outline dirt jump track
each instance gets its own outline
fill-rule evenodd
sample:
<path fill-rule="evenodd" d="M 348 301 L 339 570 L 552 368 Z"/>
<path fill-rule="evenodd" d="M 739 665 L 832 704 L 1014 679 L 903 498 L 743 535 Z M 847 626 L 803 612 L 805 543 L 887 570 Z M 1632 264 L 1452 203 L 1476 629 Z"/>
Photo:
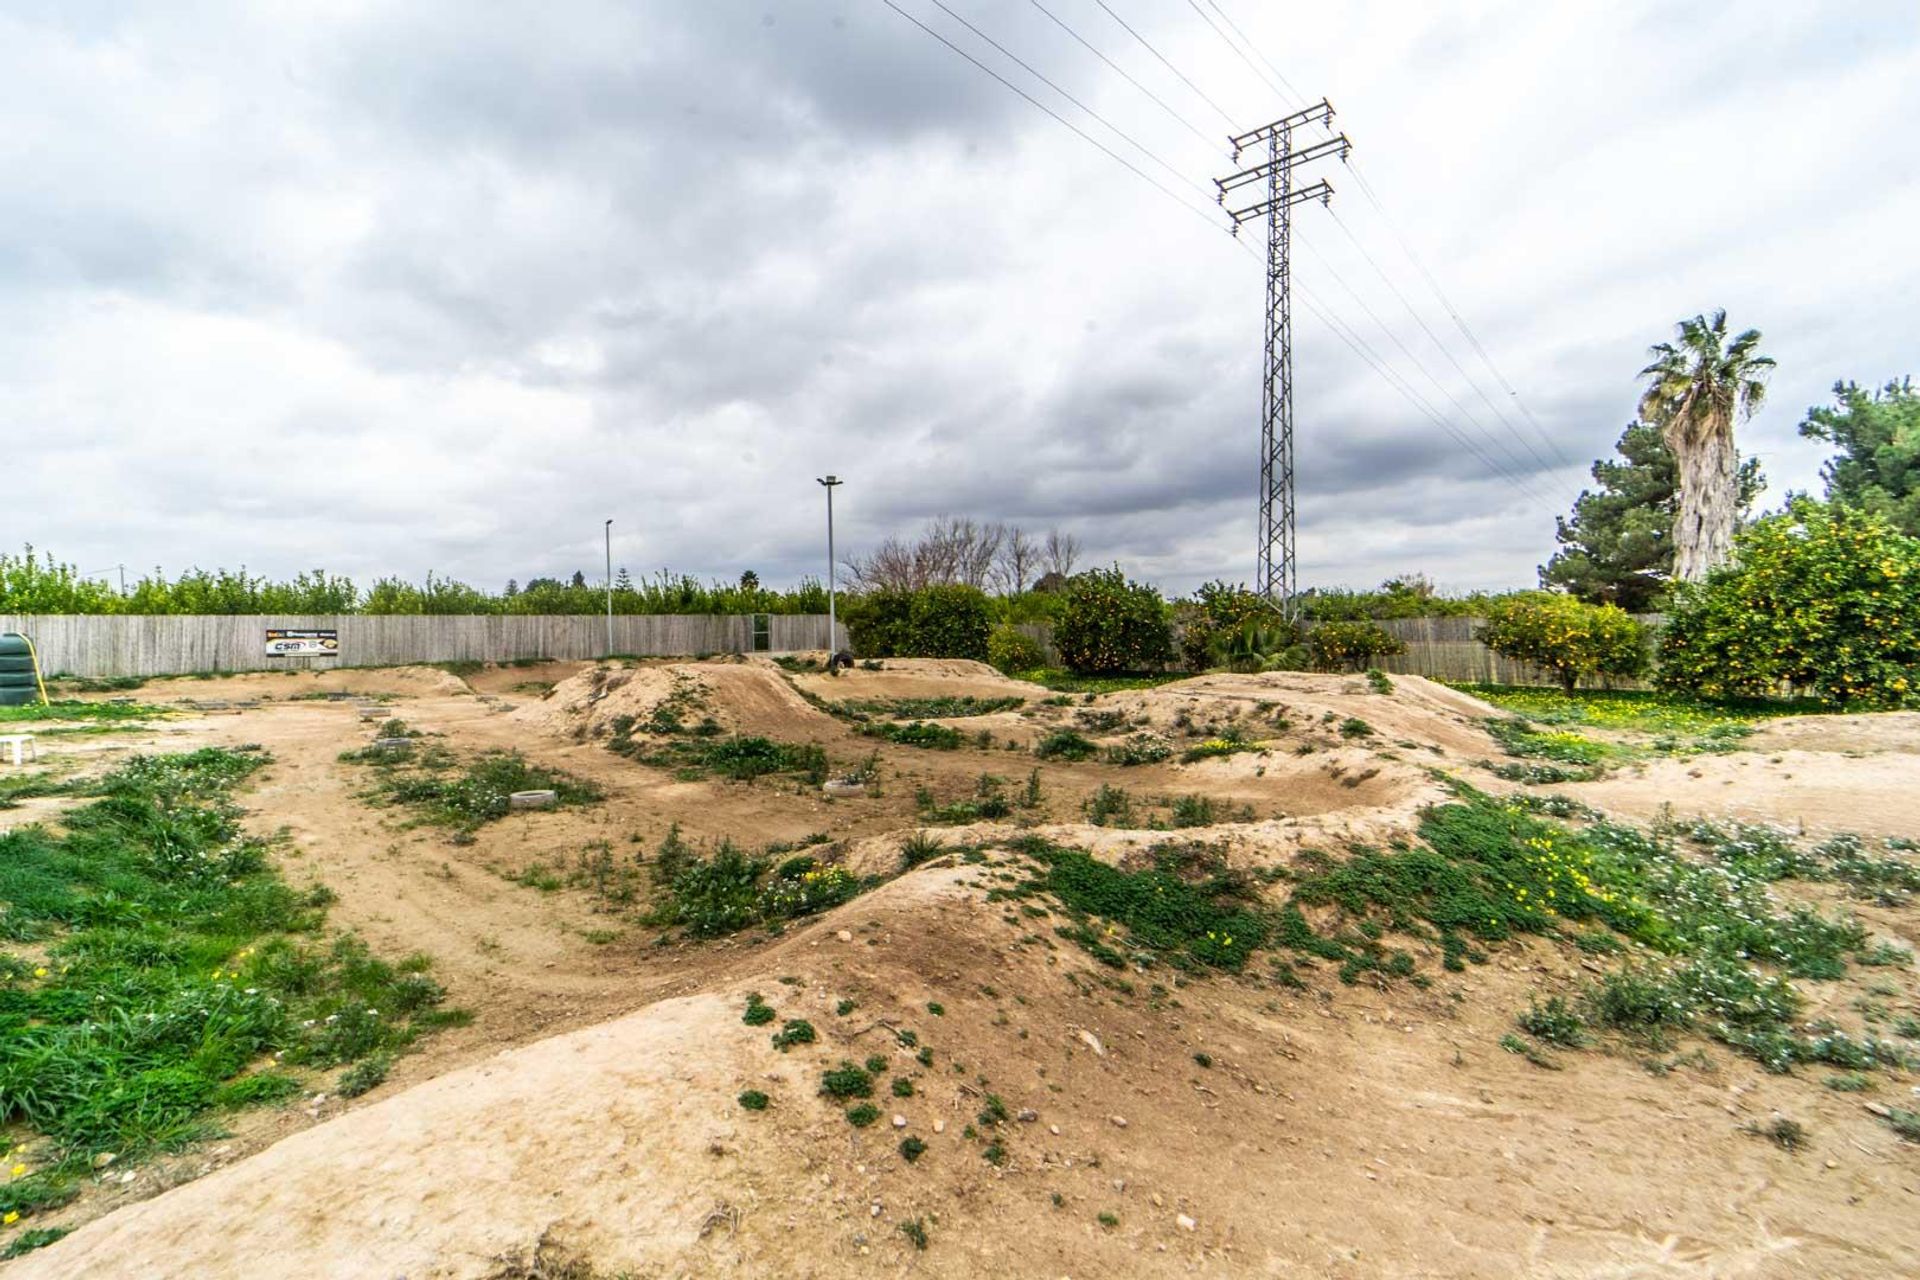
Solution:
<path fill-rule="evenodd" d="M 994 842 L 1035 833 L 1122 864 L 1162 840 L 1160 796 L 1204 795 L 1235 812 L 1203 833 L 1239 868 L 1285 868 L 1304 849 L 1391 843 L 1445 796 L 1444 772 L 1499 791 L 1485 703 L 1410 676 L 1382 696 L 1358 676 L 1214 675 L 1135 692 L 1060 699 L 974 664 L 899 662 L 832 680 L 757 660 L 480 672 L 373 672 L 168 683 L 140 698 L 261 699 L 86 743 L 86 768 L 105 767 L 118 751 L 260 741 L 276 760 L 243 798 L 258 830 L 288 829 L 285 875 L 335 890 L 332 920 L 388 954 L 423 951 L 473 1024 L 428 1037 L 366 1098 L 305 1100 L 237 1127 L 223 1154 L 176 1157 L 83 1199 L 70 1237 L 0 1267 L 0 1280 L 83 1277 L 442 1278 L 927 1275 L 1777 1277 L 1920 1275 L 1920 1146 L 1901 1141 L 1851 1096 L 1726 1055 L 1711 1069 L 1656 1076 L 1632 1053 L 1571 1053 L 1543 1071 L 1498 1043 L 1535 993 L 1568 989 L 1597 970 L 1592 956 L 1542 939 L 1510 942 L 1464 973 L 1441 972 L 1437 946 L 1413 945 L 1431 984 L 1316 981 L 1286 990 L 1253 973 L 1190 978 L 1120 971 L 1053 937 L 1054 920 L 998 894 L 1021 870 Z M 1920 835 L 1920 716 L 1779 721 L 1734 753 L 1652 762 L 1564 790 L 1610 813 L 1771 819 L 1812 829 Z M 688 942 L 572 889 L 528 888 L 527 868 L 564 865 L 587 846 L 648 850 L 676 825 L 689 840 L 817 841 L 837 862 L 887 879 L 859 898 L 779 932 Z M 290 696 L 329 688 L 379 696 L 410 726 L 466 750 L 508 746 L 601 784 L 604 803 L 490 823 L 464 844 L 366 801 L 364 772 L 337 759 L 371 732 L 348 704 Z M 643 721 L 668 702 L 729 731 L 822 745 L 837 768 L 877 758 L 880 795 L 838 802 L 792 780 L 690 778 L 606 750 L 620 717 Z M 935 752 L 871 737 L 835 710 L 898 698 L 1023 699 L 1022 704 L 939 721 L 965 730 L 961 749 Z M 927 805 L 969 797 L 988 771 L 1017 787 L 1035 769 L 1045 797 L 1024 817 L 941 827 L 947 851 L 901 874 L 899 851 Z M 1262 747 L 1202 760 L 1036 765 L 1032 744 L 1074 726 L 1104 745 L 1147 734 L 1193 743 L 1232 729 Z M 825 1069 L 881 1056 L 876 1123 L 856 1128 L 819 1088 Z M 1084 808 L 1103 786 L 1126 787 L 1140 805 L 1138 827 L 1089 825 Z M 1785 1110 L 1819 1137 L 1813 1150 L 1786 1151 L 1745 1131 Z M 1861 907 L 1875 933 L 1910 947 L 1920 940 L 1912 911 Z M 817 1040 L 778 1050 L 768 1035 L 790 1018 L 812 1023 Z M 1912 972 L 1883 973 L 1898 1009 L 1920 1009 Z M 743 1022 L 749 992 L 776 1009 L 771 1027 Z M 1920 1078 L 1896 1072 L 1875 1096 L 1897 1103 Z M 741 1107 L 743 1090 L 767 1094 L 764 1112 Z"/>

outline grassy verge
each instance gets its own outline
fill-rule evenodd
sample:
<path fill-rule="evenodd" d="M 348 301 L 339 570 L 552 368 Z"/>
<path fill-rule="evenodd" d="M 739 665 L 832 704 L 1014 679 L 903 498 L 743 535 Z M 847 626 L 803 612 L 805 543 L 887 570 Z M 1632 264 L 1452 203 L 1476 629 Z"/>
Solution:
<path fill-rule="evenodd" d="M 1571 693 L 1549 688 L 1462 683 L 1451 686 L 1511 713 L 1547 725 L 1567 725 L 1658 734 L 1703 734 L 1725 724 L 1750 724 L 1783 716 L 1819 713 L 1829 709 L 1819 705 L 1778 702 L 1715 703 L 1657 691 L 1578 691 Z"/>
<path fill-rule="evenodd" d="M 389 965 L 352 938 L 323 935 L 326 891 L 296 892 L 272 868 L 263 842 L 242 835 L 229 793 L 266 760 L 262 753 L 207 749 L 185 755 L 137 758 L 98 783 L 102 798 L 65 816 L 63 834 L 32 826 L 0 835 L 0 1147 L 12 1176 L 0 1183 L 0 1214 L 27 1220 L 69 1200 L 98 1162 L 124 1163 L 217 1133 L 224 1111 L 285 1098 L 305 1088 L 305 1075 L 397 1052 L 424 1029 L 459 1016 L 437 1011 L 444 992 L 427 976 L 424 956 Z"/>
<path fill-rule="evenodd" d="M 0 732 L 8 731 L 3 726 L 36 726 L 49 723 L 76 722 L 91 724 L 105 724 L 165 717 L 171 713 L 165 708 L 128 703 L 86 702 L 76 700 L 6 707 L 0 707 Z"/>

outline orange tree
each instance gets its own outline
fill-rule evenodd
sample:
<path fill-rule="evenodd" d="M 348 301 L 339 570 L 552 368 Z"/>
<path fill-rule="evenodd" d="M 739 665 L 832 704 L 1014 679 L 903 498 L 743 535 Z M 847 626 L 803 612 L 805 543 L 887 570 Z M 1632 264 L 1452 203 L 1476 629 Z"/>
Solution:
<path fill-rule="evenodd" d="M 1351 620 L 1317 622 L 1306 632 L 1306 643 L 1313 665 L 1323 671 L 1357 670 L 1369 665 L 1378 657 L 1405 653 L 1405 644 L 1372 622 Z"/>
<path fill-rule="evenodd" d="M 1117 566 L 1110 569 L 1086 571 L 1068 582 L 1065 607 L 1054 631 L 1054 644 L 1068 668 L 1079 674 L 1112 674 L 1153 670 L 1166 666 L 1173 658 L 1172 628 L 1167 605 L 1153 586 L 1128 581 Z"/>
<path fill-rule="evenodd" d="M 1677 593 L 1662 640 L 1659 682 L 1662 687 L 1714 698 L 1766 697 L 1784 689 L 1834 705 L 1872 707 L 1920 706 L 1920 540 L 1901 535 L 1881 515 L 1801 498 L 1785 512 L 1759 521 L 1738 536 L 1733 564 L 1711 575 L 1704 585 Z"/>
<path fill-rule="evenodd" d="M 1590 605 L 1567 595 L 1535 591 L 1505 598 L 1490 605 L 1478 638 L 1497 654 L 1549 669 L 1569 692 L 1581 678 L 1597 676 L 1634 677 L 1646 669 L 1648 659 L 1646 629 L 1616 605 Z"/>

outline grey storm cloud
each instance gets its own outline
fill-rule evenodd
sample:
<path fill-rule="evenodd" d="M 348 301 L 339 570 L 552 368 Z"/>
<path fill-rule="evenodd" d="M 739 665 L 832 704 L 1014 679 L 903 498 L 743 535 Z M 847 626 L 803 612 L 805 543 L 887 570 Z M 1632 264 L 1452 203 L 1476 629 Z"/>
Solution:
<path fill-rule="evenodd" d="M 1203 100 L 1089 0 L 1046 5 L 1158 95 L 1176 120 L 1026 2 L 946 1 L 1125 133 L 1111 133 L 923 0 L 898 3 L 1168 189 L 1160 192 L 876 0 L 247 6 L 209 1 L 165 6 L 11 4 L 0 24 L 0 420 L 15 443 L 6 534 L 92 568 L 118 563 L 461 576 L 485 585 L 598 564 L 600 520 L 615 516 L 620 563 L 784 581 L 821 568 L 819 473 L 840 472 L 843 543 L 857 548 L 943 512 L 1072 529 L 1096 560 L 1117 560 L 1171 590 L 1251 572 L 1259 409 L 1260 231 L 1235 247 L 1207 200 L 1228 133 L 1285 107 L 1188 5 L 1115 0 L 1111 6 L 1207 92 Z M 1393 0 L 1300 14 L 1222 3 L 1302 90 L 1331 96 L 1363 162 L 1357 175 L 1329 165 L 1335 206 L 1300 211 L 1300 283 L 1421 405 L 1414 405 L 1304 303 L 1295 316 L 1303 582 L 1361 584 L 1420 568 L 1452 587 L 1525 583 L 1552 548 L 1553 526 L 1632 413 L 1643 350 L 1681 316 L 1723 304 L 1782 360 L 1771 406 L 1744 433 L 1780 491 L 1816 486 L 1819 455 L 1793 427 L 1836 377 L 1875 382 L 1911 369 L 1916 275 L 1907 229 L 1920 222 L 1920 16 L 1891 1 L 1822 13 L 1782 0 L 1748 6 L 1739 24 L 1674 0 L 1436 6 Z M 1500 369 L 1489 371 L 1421 276 L 1430 269 Z"/>

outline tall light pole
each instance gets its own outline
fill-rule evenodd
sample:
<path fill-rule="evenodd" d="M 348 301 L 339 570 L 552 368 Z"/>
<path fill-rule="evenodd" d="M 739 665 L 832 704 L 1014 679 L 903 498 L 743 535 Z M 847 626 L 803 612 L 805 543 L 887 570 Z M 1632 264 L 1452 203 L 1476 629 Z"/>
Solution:
<path fill-rule="evenodd" d="M 614 645 L 613 624 L 613 581 L 611 569 L 611 527 L 613 520 L 608 518 L 604 525 L 606 552 L 606 619 L 607 635 L 606 652 L 608 657 L 612 657 Z"/>
<path fill-rule="evenodd" d="M 830 474 L 816 481 L 827 490 L 828 554 L 829 584 L 829 631 L 828 640 L 829 666 L 832 667 L 832 656 L 837 650 L 837 603 L 833 511 L 833 489 L 844 482 L 834 475 Z"/>

